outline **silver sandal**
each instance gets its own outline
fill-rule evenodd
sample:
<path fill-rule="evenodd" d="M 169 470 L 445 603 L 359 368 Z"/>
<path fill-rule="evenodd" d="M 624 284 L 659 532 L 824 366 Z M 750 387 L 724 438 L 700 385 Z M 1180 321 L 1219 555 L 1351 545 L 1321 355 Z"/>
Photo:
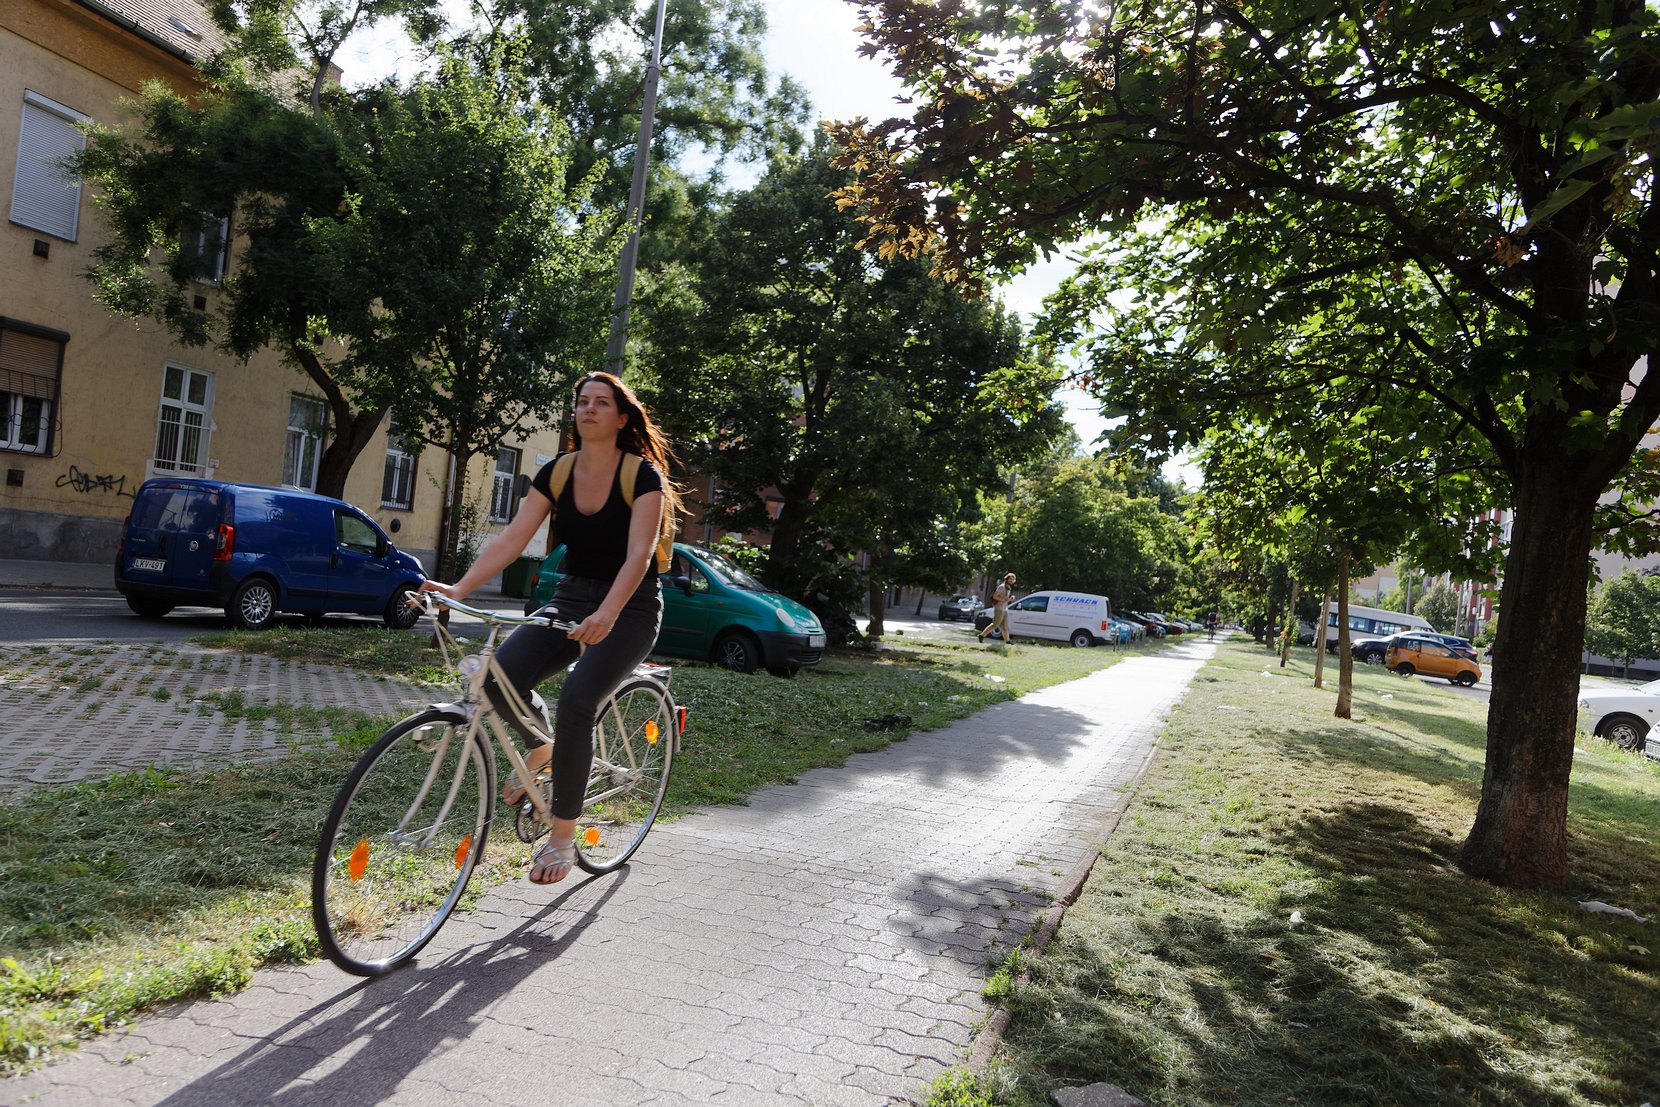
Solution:
<path fill-rule="evenodd" d="M 576 863 L 576 850 L 574 838 L 557 844 L 550 838 L 535 851 L 527 877 L 532 884 L 545 885 L 557 883 L 566 878 Z M 539 869 L 550 875 L 543 879 L 537 879 L 536 873 Z"/>

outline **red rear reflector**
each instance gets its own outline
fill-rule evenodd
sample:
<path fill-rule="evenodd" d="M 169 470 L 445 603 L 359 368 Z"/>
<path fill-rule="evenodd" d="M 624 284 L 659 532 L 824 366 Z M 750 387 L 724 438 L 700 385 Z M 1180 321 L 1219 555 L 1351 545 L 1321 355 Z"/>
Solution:
<path fill-rule="evenodd" d="M 679 732 L 684 735 L 687 727 L 689 716 L 689 712 L 687 707 L 683 705 L 677 705 L 677 720 Z"/>
<path fill-rule="evenodd" d="M 235 527 L 228 524 L 219 524 L 217 528 L 216 540 L 215 561 L 228 561 L 234 552 L 235 536 Z"/>

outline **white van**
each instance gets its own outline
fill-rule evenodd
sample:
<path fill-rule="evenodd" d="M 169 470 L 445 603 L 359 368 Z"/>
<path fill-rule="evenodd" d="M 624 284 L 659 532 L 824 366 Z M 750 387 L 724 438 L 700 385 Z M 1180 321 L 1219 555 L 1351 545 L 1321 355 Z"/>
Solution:
<path fill-rule="evenodd" d="M 1060 591 L 1038 591 L 1009 604 L 1008 619 L 1011 636 L 1064 641 L 1080 647 L 1114 643 L 1116 639 L 1109 600 L 1106 596 Z M 976 619 L 976 626 L 983 627 L 990 622 L 993 608 L 984 608 Z"/>

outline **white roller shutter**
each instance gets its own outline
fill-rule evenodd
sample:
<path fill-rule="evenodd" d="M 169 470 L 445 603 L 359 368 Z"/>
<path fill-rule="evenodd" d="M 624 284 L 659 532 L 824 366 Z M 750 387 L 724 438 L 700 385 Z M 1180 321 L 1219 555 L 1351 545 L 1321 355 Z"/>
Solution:
<path fill-rule="evenodd" d="M 83 149 L 86 141 L 74 124 L 88 117 L 38 94 L 26 90 L 10 218 L 13 222 L 71 241 L 76 240 L 81 187 L 79 179 L 66 175 L 57 162 Z"/>

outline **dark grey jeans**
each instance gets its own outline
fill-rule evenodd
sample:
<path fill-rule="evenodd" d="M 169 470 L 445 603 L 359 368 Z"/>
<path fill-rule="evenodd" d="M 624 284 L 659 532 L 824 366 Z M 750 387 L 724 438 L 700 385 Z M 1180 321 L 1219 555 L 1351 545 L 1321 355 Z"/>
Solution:
<path fill-rule="evenodd" d="M 575 662 L 561 687 L 554 723 L 552 812 L 558 818 L 575 818 L 580 812 L 593 756 L 593 730 L 601 705 L 651 650 L 660 627 L 662 612 L 661 590 L 656 576 L 648 576 L 631 596 L 606 638 L 584 650 L 561 630 L 527 625 L 517 628 L 498 649 L 496 658 L 512 687 L 527 701 L 538 684 Z M 566 576 L 557 587 L 551 603 L 539 611 L 576 624 L 595 612 L 609 590 L 611 581 Z M 486 688 L 498 710 L 528 741 L 531 737 L 517 725 L 491 680 Z"/>

